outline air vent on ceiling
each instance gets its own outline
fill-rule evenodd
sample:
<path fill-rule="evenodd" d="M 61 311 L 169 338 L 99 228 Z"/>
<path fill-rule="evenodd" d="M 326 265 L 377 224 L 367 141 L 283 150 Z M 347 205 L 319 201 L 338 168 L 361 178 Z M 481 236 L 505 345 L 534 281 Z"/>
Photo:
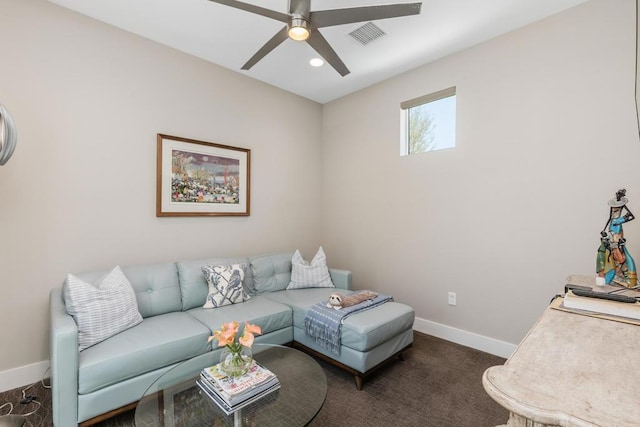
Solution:
<path fill-rule="evenodd" d="M 364 25 L 349 33 L 349 35 L 364 46 L 373 41 L 387 34 L 383 31 L 372 22 L 368 22 L 368 23 Z"/>

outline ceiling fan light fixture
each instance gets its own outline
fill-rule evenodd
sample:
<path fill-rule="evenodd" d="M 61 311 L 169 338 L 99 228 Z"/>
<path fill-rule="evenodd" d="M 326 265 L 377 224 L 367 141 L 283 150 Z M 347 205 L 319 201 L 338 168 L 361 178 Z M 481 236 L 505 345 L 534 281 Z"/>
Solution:
<path fill-rule="evenodd" d="M 292 18 L 291 23 L 289 27 L 288 33 L 288 37 L 296 41 L 304 41 L 310 36 L 309 23 L 304 18 Z"/>

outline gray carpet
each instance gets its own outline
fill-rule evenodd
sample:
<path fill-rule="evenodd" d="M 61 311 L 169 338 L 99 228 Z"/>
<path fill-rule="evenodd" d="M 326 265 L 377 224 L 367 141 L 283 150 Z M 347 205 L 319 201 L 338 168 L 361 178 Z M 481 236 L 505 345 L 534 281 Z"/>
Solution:
<path fill-rule="evenodd" d="M 363 390 L 357 391 L 352 377 L 339 369 L 319 360 L 327 376 L 328 390 L 325 403 L 316 418 L 309 424 L 313 427 L 335 426 L 363 427 L 379 426 L 490 427 L 505 423 L 509 413 L 492 400 L 484 391 L 481 381 L 482 374 L 488 367 L 504 363 L 505 359 L 427 335 L 416 332 L 413 348 L 406 353 L 405 361 L 395 360 L 366 379 Z M 26 395 L 34 395 L 43 404 L 34 414 L 27 417 L 27 426 L 52 426 L 50 392 L 39 383 L 26 391 Z M 28 413 L 36 407 L 35 403 L 21 404 L 22 388 L 0 393 L 0 405 L 10 401 L 14 406 L 14 413 Z M 100 427 L 134 427 L 132 413 L 126 413 L 96 425 Z M 8 407 L 0 409 L 0 414 L 7 413 Z"/>

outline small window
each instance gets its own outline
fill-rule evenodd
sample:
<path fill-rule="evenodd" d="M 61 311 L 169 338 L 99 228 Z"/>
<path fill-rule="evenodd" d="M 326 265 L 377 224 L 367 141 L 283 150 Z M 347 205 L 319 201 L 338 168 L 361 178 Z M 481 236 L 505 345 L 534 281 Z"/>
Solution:
<path fill-rule="evenodd" d="M 456 111 L 456 88 L 453 87 L 401 103 L 402 130 L 401 145 L 401 155 L 413 154 L 455 147 Z"/>

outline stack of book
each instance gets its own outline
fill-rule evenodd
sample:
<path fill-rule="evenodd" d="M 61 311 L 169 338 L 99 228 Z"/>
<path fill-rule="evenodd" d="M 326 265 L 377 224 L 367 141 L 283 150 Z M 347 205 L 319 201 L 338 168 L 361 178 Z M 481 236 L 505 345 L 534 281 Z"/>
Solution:
<path fill-rule="evenodd" d="M 280 388 L 280 384 L 276 375 L 264 367 L 259 364 L 254 359 L 247 373 L 239 377 L 231 377 L 222 372 L 217 364 L 202 370 L 200 376 L 196 381 L 201 390 L 215 402 L 226 414 L 230 414 L 245 406 L 250 404 L 260 399 L 270 393 Z"/>
<path fill-rule="evenodd" d="M 617 317 L 623 317 L 638 320 L 640 320 L 640 304 L 635 297 L 624 295 L 576 289 L 567 291 L 562 304 L 565 308 L 581 310 Z"/>

